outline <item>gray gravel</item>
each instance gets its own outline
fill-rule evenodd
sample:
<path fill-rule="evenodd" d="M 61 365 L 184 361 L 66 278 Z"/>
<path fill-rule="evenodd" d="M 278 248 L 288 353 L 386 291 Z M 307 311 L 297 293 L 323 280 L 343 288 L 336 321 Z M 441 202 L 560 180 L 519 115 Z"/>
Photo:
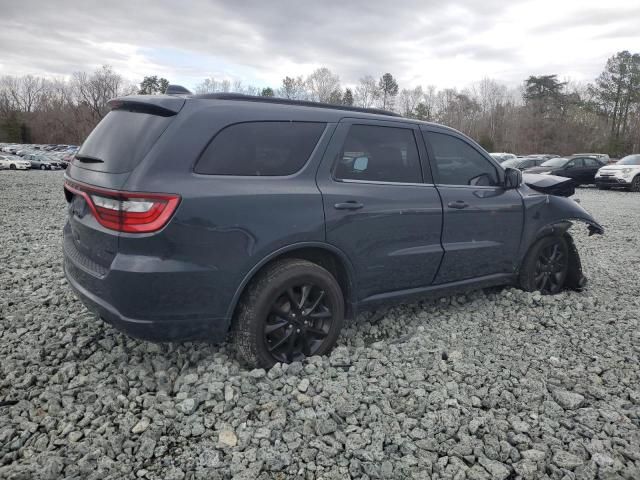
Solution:
<path fill-rule="evenodd" d="M 640 407 L 639 254 L 640 194 L 580 189 L 576 196 L 608 228 L 605 236 L 588 237 L 582 225 L 573 229 L 591 283 L 583 293 L 567 292 L 551 298 L 510 289 L 475 292 L 401 307 L 349 324 L 331 356 L 262 370 L 244 371 L 226 348 L 199 344 L 154 344 L 132 340 L 92 317 L 70 292 L 61 269 L 61 229 L 66 215 L 61 172 L 0 172 L 0 355 L 0 479 L 105 479 L 330 478 L 555 479 L 640 479 Z"/>

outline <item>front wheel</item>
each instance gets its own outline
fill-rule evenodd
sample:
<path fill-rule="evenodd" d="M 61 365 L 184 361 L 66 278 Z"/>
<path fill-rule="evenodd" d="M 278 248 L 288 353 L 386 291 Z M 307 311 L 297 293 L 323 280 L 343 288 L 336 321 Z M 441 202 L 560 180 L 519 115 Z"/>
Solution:
<path fill-rule="evenodd" d="M 632 181 L 632 183 L 630 189 L 633 192 L 640 192 L 640 175 L 636 175 Z"/>
<path fill-rule="evenodd" d="M 15 164 L 11 164 L 9 168 L 11 169 L 9 170 L 16 170 L 16 166 Z"/>
<path fill-rule="evenodd" d="M 314 263 L 297 259 L 288 259 L 271 264 L 251 282 L 240 303 L 232 332 L 238 354 L 249 366 L 269 368 L 278 362 L 287 363 L 301 360 L 308 356 L 325 354 L 334 346 L 344 319 L 344 298 L 339 284 L 330 272 Z"/>
<path fill-rule="evenodd" d="M 46 166 L 45 165 L 41 165 L 40 168 L 41 170 L 45 170 L 46 168 Z"/>
<path fill-rule="evenodd" d="M 561 236 L 545 236 L 534 243 L 527 254 L 523 263 L 520 274 L 520 285 L 523 290 L 531 292 L 538 291 L 546 295 L 557 294 L 563 289 L 569 268 L 569 252 L 566 240 Z"/>

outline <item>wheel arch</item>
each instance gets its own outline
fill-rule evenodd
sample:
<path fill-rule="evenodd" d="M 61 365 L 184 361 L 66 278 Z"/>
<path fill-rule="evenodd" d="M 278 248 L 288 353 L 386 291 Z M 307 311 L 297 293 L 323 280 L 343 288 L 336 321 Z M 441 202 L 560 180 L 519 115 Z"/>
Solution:
<path fill-rule="evenodd" d="M 247 287 L 257 274 L 273 262 L 288 258 L 303 259 L 319 265 L 326 269 L 335 277 L 343 292 L 345 303 L 345 318 L 353 318 L 357 313 L 356 290 L 355 276 L 353 267 L 347 256 L 335 246 L 321 242 L 303 242 L 281 248 L 267 255 L 248 272 L 234 294 L 226 315 L 231 326 L 240 299 Z"/>
<path fill-rule="evenodd" d="M 528 254 L 531 249 L 540 239 L 549 236 L 559 236 L 563 237 L 567 245 L 569 257 L 569 265 L 566 279 L 565 280 L 565 288 L 572 290 L 581 291 L 587 283 L 587 278 L 584 276 L 580 256 L 572 236 L 569 232 L 569 230 L 573 224 L 570 220 L 563 220 L 550 223 L 539 228 L 523 255 L 519 260 L 518 267 L 516 274 L 519 277 Z M 589 224 L 585 219 L 577 219 Z"/>

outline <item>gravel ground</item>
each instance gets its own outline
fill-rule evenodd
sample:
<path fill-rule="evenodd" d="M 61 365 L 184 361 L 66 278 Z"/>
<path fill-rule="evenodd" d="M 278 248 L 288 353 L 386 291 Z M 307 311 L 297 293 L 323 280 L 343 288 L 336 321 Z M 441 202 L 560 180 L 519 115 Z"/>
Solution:
<path fill-rule="evenodd" d="M 588 238 L 581 224 L 572 229 L 590 282 L 587 290 L 548 297 L 507 289 L 478 292 L 399 307 L 349 324 L 331 356 L 262 370 L 244 371 L 225 348 L 199 344 L 154 344 L 132 340 L 92 317 L 70 292 L 61 268 L 61 228 L 66 216 L 61 172 L 0 172 L 0 246 L 0 479 L 114 479 L 321 478 L 564 479 L 640 479 L 640 406 L 639 255 L 640 194 L 582 189 L 575 195 L 605 225 L 607 235 Z"/>

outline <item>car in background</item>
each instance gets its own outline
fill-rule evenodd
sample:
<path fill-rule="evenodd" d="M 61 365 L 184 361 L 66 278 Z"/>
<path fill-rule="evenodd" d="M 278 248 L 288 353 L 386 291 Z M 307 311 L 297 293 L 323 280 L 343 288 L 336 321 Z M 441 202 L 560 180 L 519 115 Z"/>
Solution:
<path fill-rule="evenodd" d="M 595 177 L 596 185 L 598 189 L 623 188 L 636 192 L 640 192 L 640 154 L 633 154 L 624 157 L 612 165 L 606 165 L 599 169 Z"/>
<path fill-rule="evenodd" d="M 594 153 L 577 153 L 572 155 L 572 157 L 590 157 L 595 158 L 599 160 L 604 164 L 610 163 L 609 162 L 610 158 L 608 154 Z"/>
<path fill-rule="evenodd" d="M 560 157 L 560 155 L 554 154 L 531 154 L 526 156 L 527 157 L 533 157 L 547 159 L 556 158 Z"/>
<path fill-rule="evenodd" d="M 515 154 L 507 153 L 490 153 L 491 156 L 500 163 L 504 162 L 504 161 L 517 158 Z"/>
<path fill-rule="evenodd" d="M 530 168 L 539 166 L 547 160 L 541 157 L 524 157 L 522 158 L 518 158 L 507 160 L 501 163 L 502 168 L 515 168 L 522 171 Z"/>
<path fill-rule="evenodd" d="M 0 155 L 0 169 L 21 170 L 27 170 L 31 168 L 30 162 L 26 161 L 21 158 L 17 156 L 7 155 Z"/>
<path fill-rule="evenodd" d="M 599 169 L 605 165 L 605 163 L 595 158 L 587 156 L 558 157 L 544 161 L 540 166 L 526 169 L 524 173 L 534 173 L 546 175 L 552 175 L 564 177 L 572 179 L 576 185 L 591 184 L 595 184 L 595 176 Z"/>
<path fill-rule="evenodd" d="M 32 169 L 49 170 L 58 169 L 57 164 L 55 167 L 44 155 L 36 154 L 28 154 L 24 156 L 25 160 L 29 161 Z"/>

